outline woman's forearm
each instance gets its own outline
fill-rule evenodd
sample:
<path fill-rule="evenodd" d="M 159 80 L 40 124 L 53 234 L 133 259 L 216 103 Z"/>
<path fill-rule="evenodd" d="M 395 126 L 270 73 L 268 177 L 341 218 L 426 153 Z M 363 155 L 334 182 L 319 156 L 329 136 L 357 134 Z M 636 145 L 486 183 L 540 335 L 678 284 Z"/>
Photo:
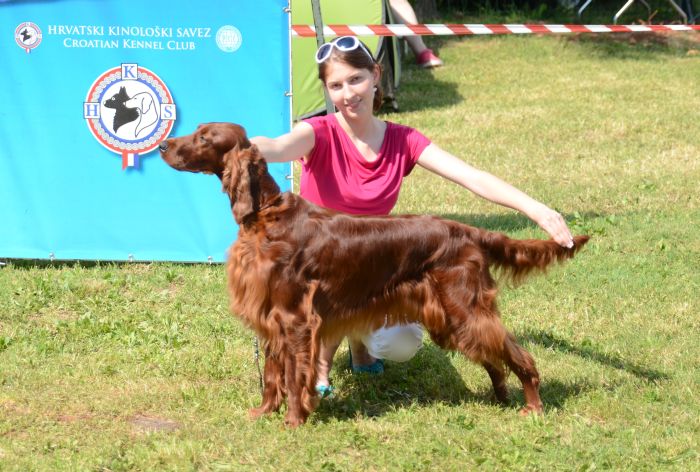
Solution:
<path fill-rule="evenodd" d="M 431 144 L 420 156 L 418 163 L 427 169 L 464 187 L 480 197 L 500 205 L 520 211 L 536 223 L 561 245 L 570 247 L 573 243 L 572 236 L 562 216 L 557 212 L 497 177 L 487 172 L 475 168 L 449 153 Z"/>
<path fill-rule="evenodd" d="M 479 196 L 494 203 L 519 211 L 532 219 L 536 216 L 538 209 L 544 205 L 517 188 L 495 176 L 485 171 L 477 170 L 473 170 L 470 175 L 460 176 L 458 183 Z"/>
<path fill-rule="evenodd" d="M 315 139 L 313 129 L 308 123 L 301 122 L 288 133 L 276 138 L 270 138 L 262 136 L 258 136 L 250 138 L 251 143 L 257 146 L 266 161 L 271 162 L 287 162 L 299 159 L 309 154 L 313 148 Z"/>
<path fill-rule="evenodd" d="M 281 158 L 281 154 L 279 151 L 277 143 L 275 139 L 270 138 L 262 136 L 258 136 L 250 138 L 250 142 L 258 147 L 259 151 L 267 162 L 284 162 L 285 160 Z"/>
<path fill-rule="evenodd" d="M 465 187 L 481 197 L 493 202 L 519 211 L 527 216 L 537 224 L 562 246 L 573 247 L 572 235 L 562 215 L 518 189 L 486 171 L 475 170 L 476 174 L 469 179 Z"/>

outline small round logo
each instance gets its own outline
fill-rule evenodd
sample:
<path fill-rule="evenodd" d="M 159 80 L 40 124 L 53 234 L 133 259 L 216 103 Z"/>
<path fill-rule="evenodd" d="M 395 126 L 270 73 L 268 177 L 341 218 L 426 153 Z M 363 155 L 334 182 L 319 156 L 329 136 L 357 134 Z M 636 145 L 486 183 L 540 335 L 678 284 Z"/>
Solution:
<path fill-rule="evenodd" d="M 163 81 L 153 72 L 136 64 L 123 64 L 103 73 L 90 88 L 83 106 L 83 114 L 91 133 L 106 148 L 122 156 L 122 169 L 129 167 L 139 167 L 139 156 L 154 150 L 169 134 L 176 118 L 176 108 L 170 92 Z"/>
<path fill-rule="evenodd" d="M 35 24 L 31 22 L 24 22 L 17 26 L 15 33 L 15 39 L 18 46 L 24 49 L 28 53 L 30 53 L 32 49 L 38 47 L 42 40 L 42 33 L 39 27 Z"/>
<path fill-rule="evenodd" d="M 216 34 L 216 42 L 218 47 L 225 52 L 233 52 L 239 49 L 242 43 L 242 36 L 240 31 L 235 26 L 228 25 L 220 27 Z"/>

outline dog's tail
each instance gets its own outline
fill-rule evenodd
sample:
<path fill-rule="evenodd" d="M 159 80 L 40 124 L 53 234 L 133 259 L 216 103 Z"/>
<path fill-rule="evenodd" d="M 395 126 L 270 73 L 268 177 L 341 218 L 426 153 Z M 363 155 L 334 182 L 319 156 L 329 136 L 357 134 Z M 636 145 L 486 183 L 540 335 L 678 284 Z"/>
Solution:
<path fill-rule="evenodd" d="M 497 267 L 515 283 L 519 282 L 534 270 L 545 271 L 551 264 L 572 258 L 589 240 L 589 236 L 575 236 L 573 240 L 573 247 L 569 248 L 561 246 L 553 240 L 520 240 L 512 239 L 501 233 L 487 231 L 473 228 L 473 237 L 477 243 L 487 254 L 489 266 Z"/>

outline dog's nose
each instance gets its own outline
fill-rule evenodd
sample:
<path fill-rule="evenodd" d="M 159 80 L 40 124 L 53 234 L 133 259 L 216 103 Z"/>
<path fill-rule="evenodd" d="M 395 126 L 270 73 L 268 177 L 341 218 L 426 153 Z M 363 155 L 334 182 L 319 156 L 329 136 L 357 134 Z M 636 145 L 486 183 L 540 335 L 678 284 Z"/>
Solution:
<path fill-rule="evenodd" d="M 164 141 L 159 144 L 159 150 L 162 152 L 166 152 L 168 148 L 168 146 L 167 141 Z"/>

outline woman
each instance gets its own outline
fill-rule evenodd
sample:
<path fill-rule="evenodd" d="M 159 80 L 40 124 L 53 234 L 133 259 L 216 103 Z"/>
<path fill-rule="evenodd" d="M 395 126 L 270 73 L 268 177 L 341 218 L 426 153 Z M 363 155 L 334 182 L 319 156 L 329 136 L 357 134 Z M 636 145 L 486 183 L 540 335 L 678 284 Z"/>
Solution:
<path fill-rule="evenodd" d="M 409 174 L 415 164 L 456 183 L 487 200 L 520 211 L 534 221 L 562 246 L 573 247 L 572 235 L 561 215 L 496 177 L 471 166 L 437 146 L 415 129 L 378 119 L 374 114 L 381 107 L 382 97 L 380 88 L 381 69 L 365 45 L 355 37 L 338 37 L 321 46 L 316 53 L 320 79 L 337 109 L 336 113 L 301 121 L 290 133 L 275 138 L 255 137 L 250 140 L 257 145 L 265 159 L 270 162 L 284 162 L 302 159 L 301 196 L 320 206 L 353 214 L 388 214 L 396 203 L 403 178 Z M 381 361 L 372 357 L 360 339 L 349 339 L 353 371 L 380 372 L 384 369 Z M 320 353 L 317 388 L 322 395 L 330 393 L 329 374 L 337 345 L 323 345 Z"/>

